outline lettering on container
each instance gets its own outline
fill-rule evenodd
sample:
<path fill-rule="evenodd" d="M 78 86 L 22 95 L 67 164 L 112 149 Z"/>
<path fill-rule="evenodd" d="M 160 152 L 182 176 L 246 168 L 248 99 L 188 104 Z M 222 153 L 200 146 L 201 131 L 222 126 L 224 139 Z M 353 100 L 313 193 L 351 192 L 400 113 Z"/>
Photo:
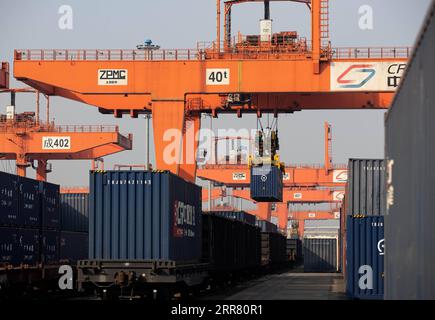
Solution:
<path fill-rule="evenodd" d="M 152 184 L 151 179 L 111 179 L 113 180 L 108 179 L 106 182 L 106 184 L 117 185 L 150 185 Z"/>
<path fill-rule="evenodd" d="M 196 211 L 194 206 L 185 203 L 177 200 L 174 204 L 173 230 L 173 237 L 195 237 L 195 231 L 191 228 L 196 226 Z"/>

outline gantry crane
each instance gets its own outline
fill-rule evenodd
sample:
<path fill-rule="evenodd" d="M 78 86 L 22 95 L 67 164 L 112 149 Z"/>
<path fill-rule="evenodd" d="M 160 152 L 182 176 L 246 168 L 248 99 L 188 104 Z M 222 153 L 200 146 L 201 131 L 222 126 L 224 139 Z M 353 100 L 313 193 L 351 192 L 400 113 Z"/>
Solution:
<path fill-rule="evenodd" d="M 283 228 L 287 225 L 288 216 L 287 203 L 340 203 L 344 195 L 344 189 L 347 179 L 347 165 L 332 165 L 332 129 L 330 123 L 324 122 L 324 166 L 311 165 L 297 166 L 287 166 L 284 180 L 283 203 L 276 203 L 275 206 L 281 210 L 272 211 L 272 204 L 262 203 L 257 203 L 257 210 L 253 211 L 258 218 L 269 220 L 273 216 L 278 217 L 280 227 Z M 238 151 L 241 148 L 243 137 L 218 137 L 214 139 L 215 146 L 210 146 L 214 153 L 210 158 L 211 165 L 206 163 L 198 168 L 198 176 L 204 180 L 212 181 L 213 184 L 233 188 L 232 192 L 224 193 L 235 197 L 251 201 L 249 189 L 250 182 L 249 170 L 246 158 L 241 153 L 233 152 L 232 157 L 226 157 L 223 162 L 217 160 L 218 149 L 217 144 L 218 141 L 225 141 L 228 149 L 230 142 L 237 147 Z M 214 195 L 219 194 L 220 190 L 211 189 L 211 185 L 208 186 Z M 204 193 L 208 194 L 209 190 L 203 190 L 203 199 Z"/>
<path fill-rule="evenodd" d="M 199 144 L 193 138 L 200 128 L 200 113 L 211 113 L 214 117 L 221 113 L 235 113 L 240 117 L 244 113 L 255 113 L 259 116 L 266 112 L 275 115 L 309 109 L 384 109 L 389 107 L 411 51 L 411 48 L 333 48 L 329 42 L 329 0 L 286 0 L 305 4 L 311 17 L 311 40 L 302 39 L 295 31 L 274 33 L 270 24 L 263 21 L 260 35 L 231 37 L 231 13 L 235 6 L 249 2 L 265 2 L 267 9 L 270 2 L 279 0 L 262 1 L 256 0 L 225 0 L 224 44 L 221 43 L 221 0 L 217 0 L 217 40 L 210 44 L 198 44 L 197 49 L 153 50 L 14 50 L 14 77 L 48 95 L 57 95 L 98 107 L 100 112 L 121 117 L 126 113 L 135 118 L 141 113 L 152 113 L 157 168 L 169 170 L 193 182 L 196 175 L 195 155 Z M 181 133 L 167 140 L 168 128 Z M 168 150 L 173 150 L 171 158 L 167 160 Z"/>
<path fill-rule="evenodd" d="M 132 135 L 125 136 L 120 134 L 118 126 L 89 125 L 79 126 L 73 125 L 57 126 L 50 122 L 42 122 L 39 118 L 39 92 L 32 89 L 5 89 L 0 92 L 11 92 L 11 104 L 8 108 L 7 115 L 0 115 L 0 160 L 16 160 L 17 175 L 26 176 L 26 168 L 33 167 L 36 171 L 36 180 L 47 181 L 47 173 L 51 171 L 47 167 L 48 160 L 93 160 L 93 164 L 105 156 L 132 149 Z M 15 95 L 19 92 L 32 92 L 36 94 L 37 99 L 37 111 L 20 114 L 15 114 Z M 49 119 L 48 104 L 47 99 L 47 119 Z M 37 167 L 34 166 L 34 161 L 37 161 Z"/>
<path fill-rule="evenodd" d="M 331 125 L 325 121 L 324 128 L 324 166 L 306 165 L 290 165 L 285 168 L 285 174 L 283 179 L 284 187 L 291 188 L 295 188 L 308 187 L 312 188 L 317 187 L 344 187 L 347 181 L 347 165 L 332 165 L 332 146 Z M 212 160 L 198 167 L 197 174 L 199 178 L 229 187 L 238 188 L 247 188 L 250 184 L 250 177 L 246 157 L 240 154 L 234 154 L 233 157 L 228 157 L 222 162 L 217 161 L 217 141 L 224 140 L 229 146 L 229 141 L 236 141 L 237 146 L 241 146 L 241 140 L 246 139 L 242 137 L 217 137 L 213 148 L 214 152 L 210 158 Z"/>
<path fill-rule="evenodd" d="M 296 211 L 287 213 L 289 221 L 296 222 L 297 226 L 296 231 L 299 238 L 303 238 L 305 226 L 305 220 L 329 220 L 333 219 L 337 220 L 340 219 L 340 209 L 336 208 L 330 211 Z"/>

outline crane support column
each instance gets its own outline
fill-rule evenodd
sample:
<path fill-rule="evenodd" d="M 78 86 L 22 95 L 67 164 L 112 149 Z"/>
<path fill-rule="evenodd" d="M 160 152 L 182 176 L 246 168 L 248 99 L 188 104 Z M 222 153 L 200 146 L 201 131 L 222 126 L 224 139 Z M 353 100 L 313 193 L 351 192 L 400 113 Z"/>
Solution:
<path fill-rule="evenodd" d="M 312 38 L 313 70 L 314 74 L 320 74 L 320 68 L 321 46 L 321 26 L 320 28 L 321 22 L 321 0 L 312 0 L 311 3 L 312 27 Z"/>
<path fill-rule="evenodd" d="M 20 154 L 17 154 L 16 163 L 16 173 L 17 175 L 22 177 L 26 177 L 27 167 L 29 167 L 29 164 L 25 156 Z"/>
<path fill-rule="evenodd" d="M 288 210 L 287 203 L 276 203 L 276 209 L 273 215 L 274 216 L 278 218 L 278 226 L 281 230 L 285 230 L 287 229 L 288 219 Z"/>
<path fill-rule="evenodd" d="M 153 102 L 152 113 L 156 161 L 157 169 L 162 170 L 168 170 L 176 174 L 189 181 L 194 181 L 196 174 L 196 154 L 198 146 L 198 133 L 200 129 L 200 115 L 196 115 L 186 118 L 184 101 L 178 101 L 162 102 Z"/>
<path fill-rule="evenodd" d="M 44 159 L 40 159 L 39 158 L 38 163 L 36 170 L 36 180 L 41 181 L 47 181 L 47 161 Z"/>
<path fill-rule="evenodd" d="M 271 221 L 271 208 L 272 204 L 271 203 L 261 202 L 262 203 L 257 203 L 258 211 L 256 212 L 260 213 L 256 216 L 260 219 L 268 221 Z"/>

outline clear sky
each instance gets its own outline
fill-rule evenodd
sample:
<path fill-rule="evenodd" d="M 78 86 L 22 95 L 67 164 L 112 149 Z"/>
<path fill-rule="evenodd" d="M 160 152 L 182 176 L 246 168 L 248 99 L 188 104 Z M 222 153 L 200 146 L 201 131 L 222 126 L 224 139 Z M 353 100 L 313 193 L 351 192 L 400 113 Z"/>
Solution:
<path fill-rule="evenodd" d="M 0 0 L 0 7 L 0 60 L 12 62 L 13 50 L 19 48 L 133 48 L 147 38 L 166 48 L 195 48 L 197 41 L 213 41 L 215 36 L 215 0 L 162 0 L 158 1 L 142 0 L 86 0 L 20 0 L 10 1 Z M 383 111 L 303 111 L 292 115 L 280 116 L 281 155 L 285 163 L 321 163 L 323 159 L 323 121 L 329 121 L 333 126 L 333 155 L 335 163 L 346 163 L 349 157 L 383 158 L 384 142 Z M 331 39 L 333 46 L 412 46 L 426 13 L 430 0 L 330 0 Z M 134 133 L 134 150 L 106 158 L 106 168 L 110 168 L 116 163 L 145 163 L 145 119 L 115 119 L 111 116 L 99 114 L 96 108 L 54 96 L 51 101 L 53 117 L 57 124 L 118 124 L 123 132 Z M 310 19 L 308 9 L 302 4 L 272 3 L 271 12 L 274 23 L 274 31 L 296 30 L 303 36 L 309 36 Z M 53 165 L 54 172 L 49 175 L 49 181 L 71 186 L 87 185 L 90 161 L 55 161 Z M 263 8 L 262 4 L 243 4 L 233 11 L 233 30 L 257 35 Z M 222 116 L 213 123 L 214 128 L 255 128 L 256 118 L 248 115 L 239 120 L 234 116 Z M 357 10 L 363 5 L 369 5 L 373 8 L 374 30 L 361 30 L 358 24 L 360 16 Z M 58 27 L 59 7 L 65 4 L 73 8 L 73 30 L 62 30 Z M 18 112 L 34 110 L 33 96 L 20 95 L 17 99 Z M 4 94 L 0 96 L 0 112 L 4 113 L 10 98 Z M 0 170 L 8 170 L 14 163 L 0 161 Z M 16 81 L 12 81 L 13 86 L 21 86 Z M 29 176 L 34 177 L 33 171 L 29 170 Z"/>

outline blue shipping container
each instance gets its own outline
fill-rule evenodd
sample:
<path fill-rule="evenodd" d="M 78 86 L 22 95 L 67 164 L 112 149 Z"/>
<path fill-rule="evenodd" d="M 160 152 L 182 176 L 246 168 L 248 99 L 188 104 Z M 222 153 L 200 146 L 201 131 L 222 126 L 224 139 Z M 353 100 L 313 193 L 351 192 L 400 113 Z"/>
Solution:
<path fill-rule="evenodd" d="M 8 226 L 20 224 L 18 212 L 18 180 L 16 176 L 2 172 L 0 172 L 0 225 L 4 226 Z"/>
<path fill-rule="evenodd" d="M 55 264 L 59 262 L 60 254 L 59 250 L 60 242 L 60 232 L 51 230 L 43 230 L 41 237 L 41 261 L 45 264 Z"/>
<path fill-rule="evenodd" d="M 49 229 L 56 229 L 56 230 L 60 228 L 60 191 L 59 185 L 57 185 L 45 182 L 40 182 L 41 205 L 42 221 L 42 227 Z"/>
<path fill-rule="evenodd" d="M 19 225 L 29 227 L 39 227 L 41 220 L 41 208 L 39 186 L 39 182 L 35 180 L 23 177 L 18 177 L 19 191 L 19 202 L 18 200 L 20 221 Z"/>
<path fill-rule="evenodd" d="M 19 229 L 20 239 L 20 243 L 19 244 L 21 252 L 22 262 L 24 264 L 30 265 L 34 265 L 40 262 L 41 260 L 40 254 L 41 250 L 40 243 L 40 230 L 36 229 Z"/>
<path fill-rule="evenodd" d="M 260 166 L 258 167 L 251 167 L 251 176 L 250 191 L 252 199 L 258 202 L 282 202 L 283 196 L 283 174 L 279 167 L 273 166 Z"/>
<path fill-rule="evenodd" d="M 60 194 L 61 228 L 62 231 L 80 232 L 88 232 L 89 220 L 89 194 L 78 193 L 78 194 Z"/>
<path fill-rule="evenodd" d="M 383 299 L 384 291 L 384 216 L 369 216 L 362 218 L 355 218 L 348 215 L 346 224 L 347 230 L 347 251 L 346 255 L 347 285 L 347 292 L 349 296 L 359 299 Z"/>
<path fill-rule="evenodd" d="M 69 261 L 69 263 L 74 264 L 79 260 L 83 260 L 88 258 L 88 237 L 89 239 L 88 233 L 68 232 L 61 232 L 60 237 L 60 260 L 65 261 Z"/>
<path fill-rule="evenodd" d="M 26 264 L 29 265 L 35 265 L 39 260 L 39 254 L 40 250 L 39 241 L 39 231 L 36 229 L 30 229 L 8 228 L 2 227 L 0 230 L 0 264 L 7 264 L 15 267 Z"/>
<path fill-rule="evenodd" d="M 168 172 L 134 171 L 109 171 L 105 172 L 91 172 L 90 176 L 89 259 L 127 259 L 134 260 L 155 259 L 179 261 L 198 261 L 201 257 L 201 188 L 178 177 Z"/>

